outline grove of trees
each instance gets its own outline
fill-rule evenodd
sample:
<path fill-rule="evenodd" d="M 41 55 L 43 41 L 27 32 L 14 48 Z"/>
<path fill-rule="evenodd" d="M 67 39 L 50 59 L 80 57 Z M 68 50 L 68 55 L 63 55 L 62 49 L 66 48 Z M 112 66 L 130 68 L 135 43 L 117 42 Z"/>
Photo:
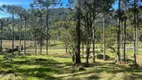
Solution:
<path fill-rule="evenodd" d="M 14 56 L 14 41 L 19 39 L 18 54 L 20 56 L 23 48 L 24 55 L 28 55 L 26 49 L 27 49 L 26 42 L 28 40 L 34 41 L 34 55 L 42 55 L 43 46 L 45 46 L 46 53 L 45 54 L 48 55 L 49 40 L 59 40 L 64 44 L 64 48 L 66 52 L 71 54 L 73 62 L 77 64 L 81 64 L 81 58 L 85 56 L 86 60 L 85 66 L 89 68 L 89 58 L 92 57 L 92 62 L 95 63 L 95 59 L 99 48 L 101 53 L 103 53 L 103 60 L 106 60 L 107 50 L 112 51 L 116 56 L 116 64 L 122 61 L 127 62 L 127 57 L 126 46 L 129 42 L 134 45 L 133 50 L 134 48 L 133 58 L 134 56 L 134 64 L 137 65 L 136 56 L 138 53 L 139 48 L 138 45 L 142 40 L 142 29 L 141 31 L 142 23 L 141 25 L 142 19 L 142 0 L 68 0 L 68 4 L 66 6 L 62 6 L 64 3 L 60 0 L 34 0 L 30 5 L 30 9 L 25 9 L 21 6 L 13 5 L 2 5 L 0 8 L 1 11 L 8 13 L 12 16 L 10 17 L 0 19 L 0 50 L 2 54 L 3 50 L 2 42 L 4 40 L 12 40 L 11 49 Z M 98 44 L 102 44 L 100 48 L 97 47 Z M 38 44 L 40 47 L 39 51 L 37 50 Z M 121 53 L 120 49 L 123 49 L 123 53 Z M 21 43 L 22 40 L 24 40 L 24 44 Z M 115 8 L 114 5 L 119 5 Z"/>

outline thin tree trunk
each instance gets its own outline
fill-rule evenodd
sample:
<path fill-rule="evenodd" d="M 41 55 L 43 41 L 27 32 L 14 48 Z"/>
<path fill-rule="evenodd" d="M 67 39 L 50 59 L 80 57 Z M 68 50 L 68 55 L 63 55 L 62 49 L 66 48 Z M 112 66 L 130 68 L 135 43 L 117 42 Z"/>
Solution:
<path fill-rule="evenodd" d="M 85 45 L 84 42 L 84 38 L 82 41 L 82 57 L 84 58 L 85 57 L 85 53 L 84 49 Z M 84 31 L 84 25 L 83 27 L 83 33 Z"/>
<path fill-rule="evenodd" d="M 14 14 L 12 14 L 12 53 L 14 56 L 14 36 L 15 38 L 14 33 Z"/>
<path fill-rule="evenodd" d="M 134 0 L 134 64 L 137 65 L 136 57 L 137 51 L 137 25 L 136 12 L 136 0 Z"/>
<path fill-rule="evenodd" d="M 95 35 L 96 29 L 94 25 L 93 30 L 93 64 L 95 61 Z M 95 23 L 94 24 L 96 25 L 95 19 L 96 17 L 96 6 L 98 3 L 99 2 L 94 0 L 93 3 L 94 4 L 93 9 L 94 10 L 93 14 L 93 18 Z"/>
<path fill-rule="evenodd" d="M 138 20 L 139 16 L 137 15 L 140 13 L 137 13 L 136 16 L 137 20 L 137 24 L 135 25 L 137 25 L 136 32 L 136 52 L 137 50 L 136 54 L 140 53 L 139 52 L 139 48 L 138 46 L 139 42 L 139 38 L 138 40 L 139 36 L 139 31 L 138 27 L 139 29 L 139 24 Z"/>
<path fill-rule="evenodd" d="M 93 64 L 95 61 L 95 28 L 93 28 Z"/>
<path fill-rule="evenodd" d="M 48 25 L 48 7 L 47 9 L 46 12 L 47 10 L 46 15 L 46 55 L 48 55 L 48 45 L 49 43 L 48 42 L 48 37 L 49 39 L 48 35 L 49 37 L 48 32 L 48 28 L 49 30 Z"/>
<path fill-rule="evenodd" d="M 124 22 L 125 21 L 121 21 L 121 30 L 122 32 L 120 34 L 120 49 L 122 49 L 123 49 L 124 45 L 123 47 L 124 42 L 123 44 L 124 39 L 123 41 L 124 35 L 124 24 L 123 26 Z M 121 53 L 123 53 L 123 50 L 121 50 L 120 54 L 120 60 L 122 63 L 122 54 Z"/>
<path fill-rule="evenodd" d="M 126 25 L 127 19 L 125 19 L 124 24 L 124 41 L 123 46 L 124 44 L 124 53 L 123 51 L 124 55 L 123 53 L 124 61 L 125 63 L 126 61 Z"/>
<path fill-rule="evenodd" d="M 37 41 L 35 37 L 34 41 L 34 45 L 35 51 L 35 55 L 37 55 Z"/>
<path fill-rule="evenodd" d="M 0 44 L 0 54 L 2 54 L 2 48 L 3 50 L 2 46 L 3 48 L 2 43 L 2 28 L 3 24 L 2 26 L 2 21 L 0 21 L 0 27 L 1 31 Z"/>
<path fill-rule="evenodd" d="M 42 39 L 40 39 L 40 55 L 42 55 L 42 45 L 43 47 L 42 43 Z"/>
<path fill-rule="evenodd" d="M 73 53 L 72 57 L 72 61 L 75 62 L 75 48 L 73 48 L 72 55 Z"/>
<path fill-rule="evenodd" d="M 18 53 L 20 56 L 21 48 L 21 39 L 22 27 L 22 17 L 20 17 L 20 23 L 19 36 L 19 48 Z"/>
<path fill-rule="evenodd" d="M 43 38 L 41 34 L 40 37 L 41 35 L 40 44 L 40 55 L 42 55 L 42 50 L 43 44 L 42 40 L 43 42 Z M 40 13 L 40 24 L 42 31 L 43 29 L 43 25 L 42 21 L 43 21 L 42 17 L 42 13 Z"/>
<path fill-rule="evenodd" d="M 26 19 L 25 17 L 24 24 L 24 30 L 25 28 L 24 33 L 24 55 L 26 55 L 26 28 L 27 22 L 26 24 Z"/>
<path fill-rule="evenodd" d="M 82 41 L 82 56 L 84 59 L 84 43 Z"/>
<path fill-rule="evenodd" d="M 121 61 L 120 60 L 120 38 L 121 30 L 120 32 L 121 24 L 121 20 L 120 22 L 121 16 L 121 9 L 120 11 L 121 0 L 119 0 L 118 6 L 119 8 L 119 24 L 117 34 L 117 62 Z"/>
<path fill-rule="evenodd" d="M 80 64 L 81 63 L 80 52 L 80 22 L 81 24 L 80 15 L 80 0 L 78 0 L 77 5 L 77 18 L 76 31 L 76 51 L 75 49 L 76 53 L 75 51 L 76 57 L 76 64 Z"/>
<path fill-rule="evenodd" d="M 67 45 L 65 48 L 65 51 L 67 54 L 68 50 Z"/>
<path fill-rule="evenodd" d="M 138 50 L 137 47 L 137 28 L 136 27 L 138 26 L 135 26 L 134 31 L 135 32 L 134 35 L 135 33 L 134 38 L 134 64 L 136 65 L 137 64 L 136 57 L 138 51 L 136 50 Z"/>
<path fill-rule="evenodd" d="M 105 15 L 104 13 L 103 22 L 103 47 L 104 51 L 103 49 L 104 56 L 103 54 L 103 60 L 106 60 L 106 46 L 105 33 Z"/>
<path fill-rule="evenodd" d="M 89 67 L 89 60 L 90 48 L 91 47 L 87 46 L 86 53 L 86 63 L 85 67 Z"/>
<path fill-rule="evenodd" d="M 37 42 L 36 33 L 34 33 L 35 37 L 34 35 L 34 54 L 37 55 Z M 37 16 L 33 16 L 35 17 L 35 25 L 37 29 Z M 34 24 L 34 23 L 33 22 L 33 24 Z"/>
<path fill-rule="evenodd" d="M 54 36 L 54 45 L 56 45 L 56 33 Z"/>

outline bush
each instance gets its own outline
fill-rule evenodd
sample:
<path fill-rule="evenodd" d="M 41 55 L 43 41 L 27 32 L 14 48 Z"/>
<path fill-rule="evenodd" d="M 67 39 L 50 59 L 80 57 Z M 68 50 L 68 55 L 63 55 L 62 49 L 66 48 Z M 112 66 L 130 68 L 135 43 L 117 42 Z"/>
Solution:
<path fill-rule="evenodd" d="M 78 71 L 85 71 L 85 68 L 83 67 L 78 67 Z"/>
<path fill-rule="evenodd" d="M 98 54 L 97 56 L 96 54 L 97 59 L 103 59 L 103 54 Z M 105 59 L 107 60 L 111 58 L 107 55 L 105 55 Z"/>

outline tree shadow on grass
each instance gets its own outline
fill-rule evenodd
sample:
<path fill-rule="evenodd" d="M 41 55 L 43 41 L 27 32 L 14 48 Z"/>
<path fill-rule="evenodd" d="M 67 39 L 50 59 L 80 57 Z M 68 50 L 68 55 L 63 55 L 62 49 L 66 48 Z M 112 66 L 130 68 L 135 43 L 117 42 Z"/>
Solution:
<path fill-rule="evenodd" d="M 62 64 L 52 59 L 42 59 L 44 60 L 40 59 L 35 59 L 37 60 L 22 61 L 23 62 L 19 61 L 16 61 L 13 63 L 21 65 L 19 64 L 21 64 L 25 65 L 24 64 L 31 66 L 33 65 L 37 65 L 39 67 L 29 68 L 24 69 L 26 68 L 19 68 L 14 71 L 23 75 L 23 76 L 27 76 L 34 77 L 41 79 L 46 79 L 44 80 L 49 79 L 57 79 L 51 74 L 60 74 L 63 72 L 61 70 L 56 68 L 58 66 L 56 65 Z"/>
<path fill-rule="evenodd" d="M 94 74 L 94 71 L 79 71 L 79 72 L 66 75 L 63 75 L 59 77 L 56 78 L 61 79 L 65 80 L 63 79 L 67 80 L 65 79 L 70 80 L 93 80 L 91 79 L 96 80 L 100 79 L 100 77 L 99 76 Z M 89 75 L 90 74 L 92 75 Z"/>
<path fill-rule="evenodd" d="M 55 77 L 51 74 L 55 73 L 59 73 L 57 74 L 61 73 L 60 70 L 57 70 L 53 68 L 45 67 L 38 67 L 40 68 L 35 68 L 21 69 L 16 69 L 15 72 L 22 74 L 24 76 L 31 77 L 35 77 L 41 79 L 39 78 L 46 79 L 55 79 Z"/>
<path fill-rule="evenodd" d="M 21 76 L 30 77 L 35 77 L 41 79 L 46 79 L 44 80 L 51 79 L 55 79 L 55 77 L 51 74 L 62 74 L 63 72 L 62 70 L 64 69 L 60 70 L 60 69 L 64 67 L 57 67 L 61 64 L 64 64 L 59 62 L 58 62 L 52 59 L 34 58 L 36 59 L 30 59 L 26 60 L 28 59 L 22 60 L 15 60 L 14 62 L 14 60 L 11 62 L 6 61 L 2 63 L 0 64 L 2 64 L 1 67 L 5 69 L 8 68 L 10 70 L 11 70 L 20 75 L 21 73 Z M 38 66 L 36 67 L 30 68 L 33 66 Z M 25 68 L 21 66 L 25 66 L 26 64 L 26 67 Z"/>
<path fill-rule="evenodd" d="M 13 65 L 9 63 L 4 63 L 6 64 L 1 65 L 1 67 L 8 68 L 12 68 L 13 66 Z"/>
<path fill-rule="evenodd" d="M 129 80 L 133 80 L 142 79 L 142 67 L 141 66 L 137 69 L 135 69 L 131 67 L 124 65 L 110 64 L 106 63 L 108 64 L 104 64 L 103 66 L 97 66 L 95 70 L 93 71 L 96 73 L 100 73 L 105 72 L 109 74 L 112 74 L 116 76 L 116 75 L 120 75 L 116 73 L 123 73 L 127 75 L 124 77 L 129 77 L 129 75 L 132 79 Z M 115 77 L 113 76 L 112 76 L 113 78 Z M 125 79 L 128 80 L 130 79 Z"/>
<path fill-rule="evenodd" d="M 134 80 L 141 80 L 142 79 L 142 75 L 140 74 L 133 74 L 131 75 L 133 79 Z"/>
<path fill-rule="evenodd" d="M 29 59 L 21 61 L 15 61 L 11 63 L 19 65 L 26 65 L 24 64 L 31 65 L 36 65 L 45 66 L 55 64 L 53 65 L 63 64 L 52 59 L 44 59 L 40 58 L 36 58 L 34 59 Z"/>
<path fill-rule="evenodd" d="M 121 65 L 113 64 L 115 65 L 111 64 L 105 64 L 103 65 L 102 65 L 96 68 L 97 71 L 98 69 L 98 72 L 105 72 L 103 71 L 110 73 L 115 74 L 113 73 L 126 72 L 142 72 L 142 68 L 141 65 L 139 69 L 134 69 L 134 68 L 123 65 Z"/>
<path fill-rule="evenodd" d="M 88 80 L 93 80 L 91 79 L 95 80 L 99 80 L 101 78 L 95 75 L 90 75 L 92 76 L 86 77 Z"/>
<path fill-rule="evenodd" d="M 52 74 L 57 74 L 57 75 L 68 73 L 72 73 L 72 69 L 70 69 L 72 65 L 72 63 L 66 62 L 60 63 L 62 62 L 58 62 L 52 59 L 44 59 L 38 58 L 29 60 L 21 61 L 14 61 L 13 64 L 20 65 L 26 65 L 24 64 L 32 66 L 33 65 L 38 65 L 41 67 L 29 68 L 24 69 L 26 68 L 18 68 L 14 71 L 20 74 L 22 74 L 22 76 L 26 76 L 35 77 L 42 79 L 50 79 L 55 80 L 53 79 L 62 80 L 64 78 L 69 77 L 73 78 L 73 76 L 78 76 L 87 74 L 91 73 L 95 73 L 93 72 L 86 72 L 78 74 L 70 75 L 66 76 L 58 77 L 53 76 Z M 99 77 L 95 75 L 93 75 L 86 77 L 84 76 L 85 79 L 92 79 L 90 78 L 98 79 Z"/>
<path fill-rule="evenodd" d="M 76 79 L 78 75 L 79 76 L 80 76 L 84 75 L 81 79 L 83 79 L 83 78 L 88 80 L 93 79 L 97 80 L 97 79 L 101 78 L 99 76 L 92 73 L 94 73 L 98 74 L 104 72 L 114 74 L 122 72 L 134 73 L 135 74 L 131 75 L 135 79 L 141 79 L 142 77 L 142 75 L 140 74 L 136 74 L 142 72 L 142 67 L 141 67 L 138 69 L 134 69 L 130 67 L 127 67 L 123 65 L 117 65 L 114 63 L 99 63 L 99 62 L 94 65 L 91 66 L 91 67 L 95 66 L 93 67 L 95 68 L 90 71 L 84 71 L 80 73 L 76 73 L 68 70 L 73 70 L 68 68 L 71 68 L 72 64 L 73 63 L 67 62 L 59 62 L 53 59 L 36 58 L 35 59 L 33 58 L 28 59 L 28 58 L 25 59 L 25 57 L 20 57 L 23 59 L 25 60 L 18 60 L 16 61 L 17 60 L 10 62 L 2 62 L 1 65 L 2 63 L 1 67 L 5 68 L 9 68 L 13 69 L 14 68 L 13 72 L 14 71 L 16 73 L 21 74 L 21 76 L 28 77 L 35 77 L 40 79 L 44 79 L 46 80 L 50 79 L 54 80 L 55 79 L 59 80 L 67 77 Z M 21 68 L 18 66 L 24 66 L 24 65 L 28 66 L 32 66 L 36 65 L 38 67 L 32 67 L 34 68 L 29 67 L 25 68 Z M 69 75 L 64 75 L 59 77 L 55 77 L 53 74 L 61 75 L 66 73 L 69 73 Z M 88 74 L 92 74 L 94 74 L 86 77 L 84 76 Z M 70 67 L 67 67 L 68 66 Z M 71 74 L 72 73 L 74 74 Z"/>

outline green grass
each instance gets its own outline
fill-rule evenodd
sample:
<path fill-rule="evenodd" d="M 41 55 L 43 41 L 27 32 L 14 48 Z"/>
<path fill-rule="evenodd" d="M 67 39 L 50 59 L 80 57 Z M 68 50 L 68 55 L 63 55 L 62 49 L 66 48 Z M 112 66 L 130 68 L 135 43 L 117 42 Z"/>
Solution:
<path fill-rule="evenodd" d="M 91 58 L 89 59 L 91 64 L 89 65 L 92 67 L 86 68 L 85 67 L 85 71 L 79 71 L 77 67 L 73 67 L 72 65 L 72 61 L 69 55 L 65 54 L 61 54 L 57 53 L 58 54 L 51 54 L 47 56 L 40 56 L 42 55 L 36 56 L 20 56 L 4 55 L 0 55 L 0 71 L 4 71 L 6 72 L 10 70 L 14 72 L 16 74 L 4 74 L 0 73 L 0 79 L 3 80 L 141 80 L 142 76 L 142 67 L 141 67 L 138 69 L 134 69 L 126 65 L 120 65 L 114 64 L 114 61 L 112 60 L 102 61 L 104 60 L 99 60 L 97 59 L 95 64 L 93 64 L 91 63 L 92 59 Z M 9 56 L 12 60 L 8 60 L 3 57 L 5 56 Z M 140 54 L 138 59 L 141 59 L 142 56 Z M 83 63 L 85 62 L 85 59 L 82 59 Z M 42 61 L 40 60 L 38 59 L 42 59 Z"/>
<path fill-rule="evenodd" d="M 53 73 L 54 75 L 57 74 L 63 73 L 61 69 L 60 71 L 60 68 L 63 64 L 63 66 L 68 64 L 68 66 L 70 61 L 71 63 L 71 59 L 70 58 L 66 59 L 66 61 L 64 61 L 64 59 L 62 58 L 55 58 L 54 60 L 52 56 L 37 56 L 39 57 L 35 56 L 30 56 L 26 57 L 22 56 L 23 57 L 14 57 L 13 56 L 12 61 L 4 60 L 3 57 L 0 57 L 1 61 L 2 59 L 1 63 L 0 70 L 2 70 L 6 71 L 11 70 L 18 74 L 19 77 L 21 77 L 21 79 L 27 78 L 24 80 L 28 80 L 29 78 L 29 80 L 33 78 L 34 79 L 38 79 L 45 80 L 49 78 L 52 79 L 52 78 L 54 79 Z M 41 58 L 45 60 L 46 61 L 37 61 L 34 59 L 38 59 Z M 61 62 L 63 61 L 65 62 Z"/>
<path fill-rule="evenodd" d="M 137 56 L 137 60 L 140 67 L 139 69 L 135 69 L 131 67 L 130 67 L 126 64 L 119 65 L 114 63 L 114 60 L 116 53 L 113 53 L 108 50 L 107 49 L 106 54 L 110 56 L 112 58 L 109 60 L 105 61 L 97 59 L 95 64 L 92 64 L 92 58 L 89 59 L 90 65 L 92 67 L 86 68 L 85 67 L 85 71 L 80 71 L 79 72 L 78 67 L 73 66 L 72 62 L 71 57 L 69 54 L 65 53 L 65 49 L 55 49 L 64 45 L 60 42 L 58 40 L 54 46 L 53 44 L 55 43 L 52 41 L 49 43 L 51 44 L 49 47 L 49 54 L 48 56 L 42 55 L 32 56 L 16 56 L 18 55 L 13 56 L 10 54 L 0 55 L 0 76 L 0 80 L 141 80 L 142 78 L 142 50 L 139 50 L 139 54 Z M 130 60 L 133 60 L 132 54 L 133 56 L 133 50 L 127 50 L 127 55 Z M 9 46 L 10 48 L 11 41 L 3 41 L 7 43 L 2 44 L 5 46 L 3 47 L 5 47 Z M 8 72 L 9 70 L 13 72 L 15 73 L 2 73 L 1 71 Z M 85 58 L 82 58 L 82 63 L 85 63 Z M 43 48 L 43 54 L 45 54 L 45 50 Z M 30 45 L 31 42 L 28 42 L 26 43 Z M 123 53 L 123 49 L 121 52 L 121 56 Z M 29 54 L 33 54 L 33 52 L 29 52 Z M 3 58 L 6 56 L 8 59 Z M 38 59 L 42 59 L 43 61 L 38 60 Z M 18 44 L 18 40 L 16 44 L 17 46 Z M 100 44 L 97 44 L 97 46 L 100 46 Z M 127 45 L 130 46 L 132 46 L 132 44 Z M 100 52 L 98 53 L 102 53 L 104 52 Z M 45 47 L 46 46 L 42 47 L 45 48 Z M 14 53 L 17 54 L 17 52 Z M 91 52 L 92 54 L 92 49 Z"/>

